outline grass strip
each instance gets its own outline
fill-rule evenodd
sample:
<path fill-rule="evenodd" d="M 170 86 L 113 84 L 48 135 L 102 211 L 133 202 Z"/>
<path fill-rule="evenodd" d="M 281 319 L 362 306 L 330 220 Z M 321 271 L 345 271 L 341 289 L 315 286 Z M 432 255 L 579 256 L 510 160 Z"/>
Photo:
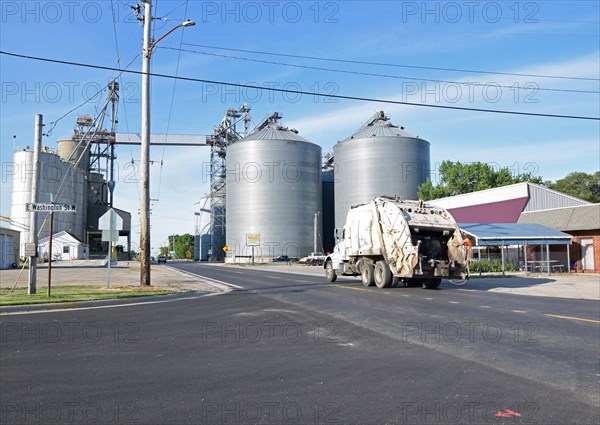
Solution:
<path fill-rule="evenodd" d="M 27 288 L 18 288 L 11 292 L 9 288 L 0 288 L 0 306 L 53 303 L 114 299 L 147 296 L 174 294 L 176 291 L 168 289 L 149 287 L 151 288 L 132 287 L 114 288 L 108 289 L 103 287 L 79 285 L 81 286 L 60 286 L 52 287 L 50 297 L 47 296 L 47 287 L 37 287 L 37 294 L 27 295 Z"/>

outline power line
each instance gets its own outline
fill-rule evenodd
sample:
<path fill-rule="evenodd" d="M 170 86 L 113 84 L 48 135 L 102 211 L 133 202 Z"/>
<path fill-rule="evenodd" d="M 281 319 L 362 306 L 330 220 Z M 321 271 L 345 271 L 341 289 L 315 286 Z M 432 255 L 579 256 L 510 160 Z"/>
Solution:
<path fill-rule="evenodd" d="M 323 61 L 342 63 L 346 63 L 375 66 L 393 67 L 419 69 L 440 71 L 461 72 L 482 74 L 503 75 L 542 78 L 593 81 L 600 81 L 600 79 L 592 78 L 547 75 L 520 73 L 514 73 L 494 71 L 477 70 L 453 68 L 435 67 L 387 63 L 363 61 L 317 57 L 311 56 L 298 55 L 270 52 L 252 50 L 248 50 L 190 43 L 182 43 L 184 45 L 212 49 L 231 51 L 247 53 L 274 56 Z"/>
<path fill-rule="evenodd" d="M 192 50 L 172 48 L 170 47 L 159 47 L 162 49 L 181 51 L 198 54 L 225 58 L 253 62 L 291 67 L 348 74 L 359 75 L 406 80 L 411 80 L 438 83 L 446 83 L 473 86 L 482 86 L 487 84 L 479 82 L 468 82 L 412 77 L 400 76 L 385 74 L 371 73 L 358 71 L 344 70 L 311 66 L 307 65 L 292 64 L 280 62 L 269 61 L 257 59 L 240 57 L 215 53 L 211 53 Z M 548 88 L 544 88 L 535 86 L 535 90 L 558 92 L 587 93 L 585 94 L 599 94 L 599 91 Z M 527 90 L 532 88 L 494 84 L 496 87 L 512 89 L 523 89 Z"/>
<path fill-rule="evenodd" d="M 156 73 L 149 73 L 148 75 L 157 77 L 182 80 L 185 81 L 252 89 L 266 91 L 322 97 L 389 104 L 426 107 L 439 109 L 458 110 L 474 112 L 496 113 L 500 114 L 526 116 L 585 120 L 600 121 L 600 117 L 540 113 L 474 108 L 443 105 L 434 105 L 430 104 L 399 101 L 354 96 L 329 94 L 309 92 L 298 90 L 282 89 L 245 84 L 178 76 Z M 31 60 L 96 69 L 115 71 L 140 75 L 145 74 L 141 71 L 119 69 L 112 67 L 46 58 L 32 56 L 19 54 L 0 50 L 0 54 L 3 55 Z"/>
<path fill-rule="evenodd" d="M 177 85 L 177 79 L 174 79 L 171 99 L 169 109 L 169 111 L 166 128 L 166 134 L 169 134 L 172 116 Z M 158 181 L 158 200 L 161 196 L 161 188 L 163 168 L 164 158 L 165 153 L 166 149 L 166 145 L 163 147 L 160 164 L 161 164 Z M 176 77 L 179 73 L 180 62 L 181 56 L 181 52 L 178 52 L 177 61 L 175 72 Z M 187 16 L 189 3 L 189 0 L 186 0 L 184 4 L 185 5 L 184 14 L 184 21 L 187 20 Z M 180 31 L 180 49 L 183 42 L 185 31 Z M 171 13 L 177 9 L 174 9 Z"/>
<path fill-rule="evenodd" d="M 44 134 L 48 138 L 58 123 L 60 121 L 73 112 L 80 108 L 89 103 L 98 95 L 108 88 L 110 83 L 104 86 L 93 95 L 86 100 L 82 103 L 68 111 L 57 119 L 48 123 L 49 127 L 51 125 L 50 129 Z M 124 69 L 114 68 L 106 68 L 106 69 L 120 72 L 116 78 L 120 78 L 121 74 L 124 72 L 129 72 L 127 69 L 139 55 L 138 53 L 132 60 Z M 0 52 L 0 54 L 6 54 L 10 55 L 10 53 Z"/>

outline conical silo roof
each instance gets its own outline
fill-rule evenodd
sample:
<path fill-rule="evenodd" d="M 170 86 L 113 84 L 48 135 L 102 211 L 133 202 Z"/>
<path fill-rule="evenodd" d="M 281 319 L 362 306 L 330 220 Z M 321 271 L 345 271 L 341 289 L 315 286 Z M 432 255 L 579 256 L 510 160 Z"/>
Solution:
<path fill-rule="evenodd" d="M 393 124 L 389 121 L 389 117 L 385 115 L 383 111 L 378 113 L 369 121 L 362 126 L 348 138 L 342 141 L 375 137 L 400 137 L 415 138 L 415 136 L 404 130 L 403 127 L 397 126 Z"/>
<path fill-rule="evenodd" d="M 298 141 L 310 143 L 310 141 L 299 135 L 297 131 L 280 125 L 277 123 L 271 123 L 262 129 L 252 133 L 240 140 L 238 143 L 255 140 L 281 140 Z"/>

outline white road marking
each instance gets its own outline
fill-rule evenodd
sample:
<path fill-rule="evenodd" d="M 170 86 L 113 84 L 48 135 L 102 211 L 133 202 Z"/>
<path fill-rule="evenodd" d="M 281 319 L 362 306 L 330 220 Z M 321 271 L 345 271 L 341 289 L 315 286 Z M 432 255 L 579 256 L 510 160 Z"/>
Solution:
<path fill-rule="evenodd" d="M 453 301 L 449 301 L 449 303 L 455 304 L 459 304 L 459 302 Z"/>
<path fill-rule="evenodd" d="M 489 306 L 481 305 L 483 306 L 479 306 L 482 308 L 492 308 Z"/>
<path fill-rule="evenodd" d="M 527 312 L 528 311 L 516 310 L 512 310 L 512 312 L 518 313 L 522 313 L 526 314 Z"/>
<path fill-rule="evenodd" d="M 423 299 L 427 300 L 431 300 L 434 298 L 426 297 Z"/>
<path fill-rule="evenodd" d="M 201 275 L 192 272 L 186 271 L 168 266 L 164 266 L 170 269 L 185 275 L 189 275 L 206 280 L 210 283 L 213 283 L 217 285 L 224 285 L 228 287 L 239 289 L 244 289 L 243 287 L 233 284 L 214 279 Z"/>

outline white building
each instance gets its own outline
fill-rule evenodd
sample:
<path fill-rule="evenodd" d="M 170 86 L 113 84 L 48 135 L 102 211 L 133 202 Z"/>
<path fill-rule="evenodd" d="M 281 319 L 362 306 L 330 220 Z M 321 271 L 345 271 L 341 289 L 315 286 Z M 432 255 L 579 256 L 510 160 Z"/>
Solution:
<path fill-rule="evenodd" d="M 61 231 L 53 235 L 52 242 L 52 261 L 63 261 L 80 260 L 89 258 L 89 247 L 80 240 L 71 234 L 65 231 Z M 38 256 L 46 261 L 49 257 L 49 237 L 40 240 L 38 246 Z"/>

